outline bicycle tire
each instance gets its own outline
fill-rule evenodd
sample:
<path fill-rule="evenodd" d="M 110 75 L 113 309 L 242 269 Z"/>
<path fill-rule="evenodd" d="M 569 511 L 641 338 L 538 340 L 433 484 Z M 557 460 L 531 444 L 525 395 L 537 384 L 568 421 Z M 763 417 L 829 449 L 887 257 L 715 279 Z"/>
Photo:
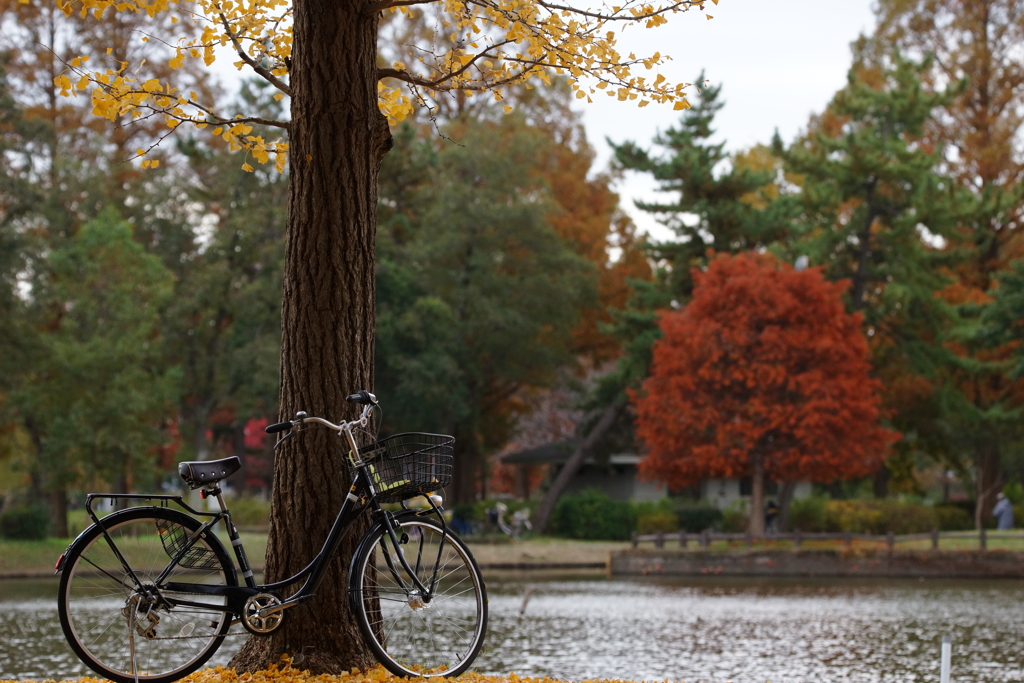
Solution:
<path fill-rule="evenodd" d="M 135 621 L 134 672 L 129 642 L 130 605 L 138 605 L 136 586 L 109 546 L 99 525 L 93 525 L 76 540 L 65 558 L 58 592 L 58 610 L 63 633 L 77 656 L 96 673 L 117 683 L 135 683 L 136 679 L 149 683 L 168 683 L 194 672 L 215 654 L 232 623 L 229 612 L 164 603 L 152 610 L 156 623 L 147 617 Z M 167 544 L 190 536 L 202 526 L 198 520 L 170 508 L 144 507 L 117 512 L 102 520 L 108 534 L 142 582 L 153 581 L 171 560 Z M 166 580 L 232 586 L 237 584 L 234 568 L 221 542 L 209 531 L 186 554 L 190 567 L 176 566 Z M 168 598 L 225 606 L 226 597 L 160 592 Z"/>
<path fill-rule="evenodd" d="M 481 650 L 486 633 L 487 617 L 486 586 L 475 560 L 463 541 L 448 529 L 439 559 L 438 550 L 442 536 L 442 527 L 436 522 L 422 516 L 395 520 L 395 530 L 409 564 L 428 588 L 435 564 L 439 570 L 437 587 L 430 603 L 416 602 L 417 596 L 402 589 L 385 561 L 382 552 L 389 552 L 400 576 L 408 583 L 409 579 L 397 560 L 391 540 L 383 526 L 374 526 L 361 544 L 353 565 L 349 587 L 353 610 L 366 643 L 382 665 L 397 676 L 456 676 L 466 671 Z"/>

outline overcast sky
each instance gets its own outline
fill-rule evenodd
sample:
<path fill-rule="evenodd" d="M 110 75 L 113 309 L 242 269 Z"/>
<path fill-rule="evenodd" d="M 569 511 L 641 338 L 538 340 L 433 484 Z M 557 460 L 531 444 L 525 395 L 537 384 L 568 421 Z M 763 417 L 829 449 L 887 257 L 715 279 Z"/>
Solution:
<path fill-rule="evenodd" d="M 717 118 L 718 141 L 725 140 L 731 152 L 769 141 L 777 128 L 787 143 L 805 126 L 811 113 L 821 111 L 834 93 L 844 85 L 851 58 L 850 43 L 875 25 L 870 0 L 721 0 L 717 6 L 708 1 L 705 10 L 715 18 L 708 20 L 696 10 L 677 16 L 658 29 L 627 32 L 620 53 L 649 54 L 656 50 L 674 59 L 662 72 L 670 81 L 694 82 L 703 68 L 711 83 L 721 86 L 725 107 Z M 591 104 L 581 104 L 589 139 L 597 151 L 599 168 L 605 167 L 611 154 L 605 137 L 618 142 L 631 140 L 648 147 L 656 131 L 673 126 L 679 119 L 679 112 L 673 112 L 670 105 L 650 105 L 644 108 L 601 95 Z M 658 238 L 669 236 L 652 218 L 633 208 L 633 199 L 658 197 L 644 175 L 630 174 L 619 187 L 623 205 L 639 226 Z"/>

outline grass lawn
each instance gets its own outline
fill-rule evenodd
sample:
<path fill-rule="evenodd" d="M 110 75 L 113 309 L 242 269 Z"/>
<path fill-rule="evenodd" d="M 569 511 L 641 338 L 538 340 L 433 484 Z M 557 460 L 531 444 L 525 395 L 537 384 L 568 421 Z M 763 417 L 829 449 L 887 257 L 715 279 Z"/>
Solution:
<path fill-rule="evenodd" d="M 52 574 L 58 558 L 70 543 L 70 539 L 48 539 L 40 541 L 25 541 L 0 539 L 0 576 L 14 574 Z M 241 535 L 248 556 L 255 569 L 262 570 L 266 549 L 266 535 L 243 533 Z M 220 532 L 219 536 L 227 549 L 229 556 L 234 557 L 225 533 Z"/>
<path fill-rule="evenodd" d="M 611 551 L 630 549 L 629 541 L 585 541 L 538 536 L 516 541 L 507 538 L 487 539 L 466 538 L 468 544 L 480 565 L 515 564 L 593 564 L 606 562 Z M 41 541 L 20 541 L 0 539 L 0 574 L 51 574 L 57 559 L 69 543 L 70 539 L 48 539 Z M 258 532 L 242 532 L 242 538 L 250 561 L 258 571 L 262 568 L 265 557 L 267 534 Z M 940 543 L 941 550 L 978 550 L 978 536 L 962 538 L 943 538 Z M 1024 551 L 1024 532 L 1017 539 L 988 539 L 988 550 Z M 722 552 L 742 552 L 748 548 L 743 541 L 713 541 L 709 551 Z M 840 549 L 844 547 L 841 541 L 804 540 L 801 549 Z M 755 549 L 793 550 L 793 542 L 766 540 L 753 545 Z M 931 540 L 896 542 L 896 550 L 931 550 Z M 853 541 L 853 550 L 887 549 L 886 543 Z M 679 549 L 678 540 L 670 537 L 665 540 L 665 550 L 675 551 Z M 687 549 L 695 552 L 701 550 L 692 536 Z M 233 559 L 226 536 L 221 529 L 218 534 Z M 654 549 L 653 542 L 639 544 L 639 549 Z"/>

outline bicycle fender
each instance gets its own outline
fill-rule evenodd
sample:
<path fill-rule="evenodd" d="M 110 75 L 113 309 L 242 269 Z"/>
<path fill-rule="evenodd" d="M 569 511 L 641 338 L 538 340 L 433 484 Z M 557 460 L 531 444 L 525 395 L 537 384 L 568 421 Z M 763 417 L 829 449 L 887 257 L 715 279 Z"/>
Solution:
<path fill-rule="evenodd" d="M 74 547 L 75 548 L 83 543 L 83 538 L 92 528 L 96 524 L 93 524 L 85 528 L 65 549 L 59 557 L 55 566 L 55 570 L 54 574 L 59 574 L 63 568 L 65 559 Z"/>
<path fill-rule="evenodd" d="M 353 554 L 350 563 L 348 574 L 351 582 L 351 577 L 355 576 L 358 562 L 365 552 L 369 552 L 376 537 L 379 530 L 386 530 L 386 527 L 382 521 L 376 521 L 364 535 L 359 545 Z M 399 521 L 420 515 L 418 510 L 405 510 L 393 515 L 394 520 Z M 357 611 L 356 592 L 349 588 L 349 601 L 351 609 L 354 615 Z"/>
<path fill-rule="evenodd" d="M 146 510 L 159 511 L 164 514 L 170 512 L 185 518 L 190 518 L 184 513 L 173 509 L 155 506 L 139 506 L 124 509 L 101 518 L 101 524 L 95 523 L 87 527 L 72 541 L 59 558 L 55 568 L 55 575 L 62 571 L 66 557 L 74 550 L 86 543 L 86 538 L 96 528 L 104 529 L 118 521 L 120 517 L 135 513 L 140 510 Z M 229 558 L 231 557 L 221 541 L 213 532 L 206 536 L 211 545 L 217 546 Z"/>

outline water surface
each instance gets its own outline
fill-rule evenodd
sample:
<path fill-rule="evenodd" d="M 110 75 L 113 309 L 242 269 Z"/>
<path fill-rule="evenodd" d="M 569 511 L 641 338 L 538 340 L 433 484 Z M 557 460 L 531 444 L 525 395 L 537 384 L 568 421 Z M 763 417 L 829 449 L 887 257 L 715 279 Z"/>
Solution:
<path fill-rule="evenodd" d="M 578 681 L 590 678 L 685 681 L 689 683 L 827 683 L 834 681 L 865 683 L 937 683 L 941 636 L 953 636 L 953 682 L 1004 683 L 1024 681 L 1024 581 L 920 581 L 703 578 L 697 579 L 610 579 L 595 575 L 564 576 L 521 572 L 516 574 L 487 572 L 491 618 L 488 639 L 475 667 L 480 672 L 555 677 Z M 72 678 L 89 674 L 64 643 L 55 609 L 56 581 L 0 581 L 0 677 L 4 679 Z M 247 637 L 236 627 L 213 663 L 225 663 Z M 532 589 L 524 614 L 520 615 L 527 589 Z"/>

